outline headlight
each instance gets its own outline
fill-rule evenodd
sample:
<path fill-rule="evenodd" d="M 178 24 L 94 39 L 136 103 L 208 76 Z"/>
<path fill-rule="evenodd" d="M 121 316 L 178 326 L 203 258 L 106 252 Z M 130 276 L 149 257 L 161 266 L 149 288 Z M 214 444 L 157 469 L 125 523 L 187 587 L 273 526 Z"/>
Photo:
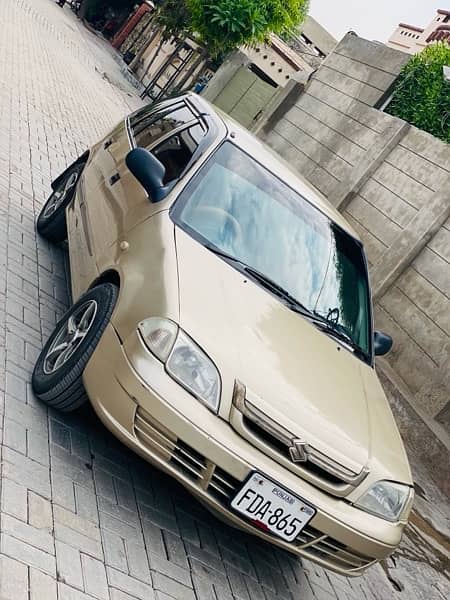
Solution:
<path fill-rule="evenodd" d="M 195 396 L 215 412 L 218 412 L 220 393 L 220 378 L 217 369 L 211 360 L 206 355 L 184 332 L 180 330 L 176 341 L 166 365 L 167 372 L 176 380 Z"/>
<path fill-rule="evenodd" d="M 147 347 L 160 360 L 164 363 L 168 374 L 211 410 L 217 414 L 219 408 L 221 387 L 219 373 L 213 362 L 193 340 L 173 322 L 163 318 L 149 318 L 139 324 L 138 328 Z"/>
<path fill-rule="evenodd" d="M 399 521 L 402 515 L 412 499 L 412 491 L 410 487 L 404 485 L 386 481 L 379 481 L 370 488 L 355 504 L 357 507 L 390 521 Z"/>

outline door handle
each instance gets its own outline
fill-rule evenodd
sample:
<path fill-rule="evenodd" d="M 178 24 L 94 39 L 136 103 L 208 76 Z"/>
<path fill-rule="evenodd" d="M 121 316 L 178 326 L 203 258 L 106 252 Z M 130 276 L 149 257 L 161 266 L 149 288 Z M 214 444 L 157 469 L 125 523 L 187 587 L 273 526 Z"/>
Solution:
<path fill-rule="evenodd" d="M 115 184 L 116 182 L 120 180 L 120 178 L 121 178 L 119 173 L 117 173 L 110 177 L 109 182 L 111 186 Z"/>
<path fill-rule="evenodd" d="M 109 148 L 112 144 L 114 142 L 110 139 L 108 140 L 104 143 L 104 148 L 105 150 Z"/>

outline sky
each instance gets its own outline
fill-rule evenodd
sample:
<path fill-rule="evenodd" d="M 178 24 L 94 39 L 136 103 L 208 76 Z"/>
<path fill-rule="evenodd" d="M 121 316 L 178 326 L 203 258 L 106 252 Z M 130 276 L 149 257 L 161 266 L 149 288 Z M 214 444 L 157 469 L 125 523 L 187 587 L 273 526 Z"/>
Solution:
<path fill-rule="evenodd" d="M 367 39 L 385 42 L 400 22 L 421 27 L 427 26 L 434 16 L 437 9 L 443 9 L 450 10 L 450 0 L 310 0 L 310 14 L 338 40 L 349 30 L 355 31 L 358 35 Z"/>

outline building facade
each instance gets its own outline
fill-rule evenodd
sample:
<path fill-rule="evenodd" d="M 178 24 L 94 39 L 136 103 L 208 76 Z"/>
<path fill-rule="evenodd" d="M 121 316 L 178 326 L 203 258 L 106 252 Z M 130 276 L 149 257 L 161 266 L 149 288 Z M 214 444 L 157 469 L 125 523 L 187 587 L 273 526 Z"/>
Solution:
<path fill-rule="evenodd" d="M 446 40 L 450 44 L 450 10 L 439 9 L 430 24 L 424 28 L 403 23 L 400 23 L 389 39 L 386 45 L 410 54 L 414 54 L 421 51 L 428 45 L 436 41 Z"/>
<path fill-rule="evenodd" d="M 310 65 L 314 69 L 318 68 L 325 57 L 331 53 L 337 44 L 337 40 L 318 22 L 312 17 L 308 15 L 302 24 L 288 41 L 288 45 Z"/>
<path fill-rule="evenodd" d="M 299 77 L 306 81 L 310 74 L 319 67 L 322 62 L 333 50 L 337 43 L 336 39 L 312 17 L 307 16 L 303 24 L 285 40 L 275 35 L 271 35 L 268 43 L 255 47 L 243 47 L 239 50 L 248 57 L 251 63 L 249 68 L 261 78 L 275 87 L 279 86 L 284 87 L 290 79 Z"/>

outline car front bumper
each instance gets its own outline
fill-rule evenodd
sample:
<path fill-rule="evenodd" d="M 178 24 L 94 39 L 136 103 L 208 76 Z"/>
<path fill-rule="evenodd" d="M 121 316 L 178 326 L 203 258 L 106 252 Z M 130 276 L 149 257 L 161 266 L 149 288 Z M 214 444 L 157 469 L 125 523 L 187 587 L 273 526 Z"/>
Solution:
<path fill-rule="evenodd" d="M 162 364 L 148 352 L 137 332 L 121 343 L 112 325 L 108 325 L 84 372 L 83 379 L 89 397 L 97 414 L 106 426 L 124 443 L 150 462 L 176 479 L 222 519 L 243 530 L 256 535 L 284 549 L 314 561 L 323 566 L 345 575 L 359 575 L 371 564 L 388 556 L 399 544 L 403 528 L 402 524 L 389 523 L 355 508 L 342 499 L 331 497 L 281 466 L 237 434 L 227 422 L 210 412 L 167 375 Z M 316 508 L 317 513 L 295 541 L 290 543 L 259 529 L 230 509 L 231 500 L 252 471 L 258 471 L 294 493 Z"/>

